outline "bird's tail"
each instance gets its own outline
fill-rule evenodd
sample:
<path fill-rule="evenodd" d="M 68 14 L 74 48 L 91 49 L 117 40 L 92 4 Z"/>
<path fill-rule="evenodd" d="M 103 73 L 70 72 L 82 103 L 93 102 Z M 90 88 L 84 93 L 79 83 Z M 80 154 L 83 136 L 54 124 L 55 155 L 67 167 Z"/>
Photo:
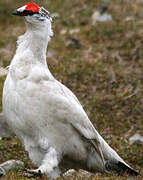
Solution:
<path fill-rule="evenodd" d="M 112 148 L 108 145 L 102 137 L 98 134 L 101 145 L 102 151 L 105 161 L 105 167 L 108 172 L 115 172 L 121 175 L 122 174 L 127 173 L 127 174 L 136 176 L 140 174 L 132 168 L 126 163 L 124 161 Z"/>
<path fill-rule="evenodd" d="M 139 173 L 129 166 L 124 163 L 125 162 L 117 161 L 112 161 L 108 160 L 107 162 L 106 160 L 105 166 L 107 171 L 110 172 L 114 172 L 120 175 L 125 174 L 125 173 L 130 175 L 133 176 L 138 176 L 139 174 Z"/>

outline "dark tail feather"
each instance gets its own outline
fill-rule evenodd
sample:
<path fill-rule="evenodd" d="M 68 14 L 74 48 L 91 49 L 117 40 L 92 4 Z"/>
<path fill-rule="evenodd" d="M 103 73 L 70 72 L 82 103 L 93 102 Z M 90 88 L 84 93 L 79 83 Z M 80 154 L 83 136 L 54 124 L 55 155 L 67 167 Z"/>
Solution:
<path fill-rule="evenodd" d="M 139 173 L 130 167 L 129 167 L 123 163 L 119 161 L 117 164 L 119 168 L 120 168 L 123 173 L 125 172 L 126 173 L 133 176 L 138 176 L 139 174 Z"/>
<path fill-rule="evenodd" d="M 132 176 L 137 176 L 140 174 L 138 172 L 133 169 L 122 162 L 118 161 L 119 162 L 112 162 L 114 161 L 110 162 L 112 161 L 107 161 L 105 165 L 107 170 L 107 171 L 112 172 L 112 171 L 118 173 L 120 175 L 127 173 L 128 174 Z"/>
<path fill-rule="evenodd" d="M 4 169 L 0 167 L 0 179 L 5 173 Z"/>

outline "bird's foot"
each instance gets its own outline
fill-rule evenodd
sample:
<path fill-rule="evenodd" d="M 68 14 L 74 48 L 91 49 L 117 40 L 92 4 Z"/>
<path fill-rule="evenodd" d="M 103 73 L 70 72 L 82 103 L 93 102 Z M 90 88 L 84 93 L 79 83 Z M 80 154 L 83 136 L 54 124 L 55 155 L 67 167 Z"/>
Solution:
<path fill-rule="evenodd" d="M 26 172 L 25 172 L 24 176 L 28 178 L 36 177 L 39 176 L 37 177 L 42 177 L 42 174 L 40 170 L 38 169 L 25 169 Z"/>

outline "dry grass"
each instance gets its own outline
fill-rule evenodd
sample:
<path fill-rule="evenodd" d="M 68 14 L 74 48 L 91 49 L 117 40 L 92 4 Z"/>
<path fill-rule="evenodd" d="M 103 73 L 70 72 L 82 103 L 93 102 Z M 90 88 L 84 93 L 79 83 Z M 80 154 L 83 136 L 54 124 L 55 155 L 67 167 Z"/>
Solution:
<path fill-rule="evenodd" d="M 109 11 L 113 17 L 113 21 L 106 23 L 98 23 L 96 27 L 91 27 L 91 16 L 93 11 L 100 3 L 100 1 L 90 1 L 86 0 L 80 1 L 59 0 L 55 1 L 42 1 L 38 3 L 44 6 L 52 13 L 56 12 L 60 14 L 60 17 L 55 19 L 53 23 L 53 27 L 55 34 L 50 44 L 48 49 L 52 54 L 52 58 L 47 59 L 51 71 L 57 79 L 61 81 L 71 89 L 76 94 L 83 105 L 90 118 L 98 130 L 113 148 L 130 164 L 135 168 L 139 170 L 143 173 L 143 146 L 135 145 L 129 145 L 128 138 L 136 132 L 138 132 L 143 135 L 143 47 L 143 15 L 142 11 L 143 5 L 143 1 L 135 0 L 119 0 L 117 1 L 111 0 Z M 11 11 L 25 3 L 24 0 L 18 1 L 14 0 L 8 4 L 3 0 L 0 0 L 0 10 L 1 14 L 0 19 L 1 24 L 0 29 L 0 65 L 6 67 L 9 63 L 15 51 L 16 40 L 19 35 L 25 31 L 21 18 L 11 16 Z M 2 153 L 0 163 L 11 158 L 23 160 L 28 167 L 32 167 L 32 165 L 19 141 L 15 139 L 5 139 L 0 142 L 0 154 Z M 4 179 L 24 179 L 23 174 L 17 172 L 10 172 Z M 101 175 L 94 178 L 95 179 L 128 179 L 128 177 L 122 177 Z M 0 78 L 0 101 L 4 78 Z M 77 39 L 80 45 L 72 43 L 68 38 L 73 38 Z M 70 35 L 71 29 L 79 29 L 80 31 Z M 65 34 L 60 33 L 64 30 Z M 1 111 L 1 103 L 0 108 Z"/>

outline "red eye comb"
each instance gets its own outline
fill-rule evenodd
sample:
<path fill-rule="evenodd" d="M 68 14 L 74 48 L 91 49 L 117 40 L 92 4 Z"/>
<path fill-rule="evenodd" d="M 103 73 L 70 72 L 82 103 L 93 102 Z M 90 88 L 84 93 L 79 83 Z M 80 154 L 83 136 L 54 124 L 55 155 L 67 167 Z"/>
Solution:
<path fill-rule="evenodd" d="M 24 9 L 28 11 L 39 12 L 39 8 L 40 10 L 39 6 L 34 3 L 29 2 L 24 5 L 26 5 L 26 9 Z"/>

